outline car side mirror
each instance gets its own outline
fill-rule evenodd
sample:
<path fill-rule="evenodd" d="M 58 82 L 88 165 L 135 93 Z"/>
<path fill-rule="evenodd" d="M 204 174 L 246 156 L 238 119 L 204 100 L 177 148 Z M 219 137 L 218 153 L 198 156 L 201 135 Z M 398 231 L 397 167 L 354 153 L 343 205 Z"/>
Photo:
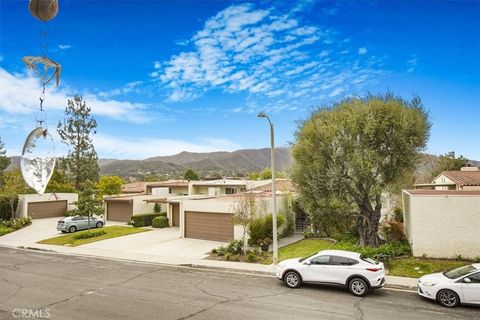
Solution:
<path fill-rule="evenodd" d="M 306 260 L 304 264 L 307 265 L 311 265 L 311 263 L 308 259 L 307 262 Z"/>
<path fill-rule="evenodd" d="M 466 283 L 471 283 L 471 280 L 467 277 L 466 277 L 462 280 Z"/>

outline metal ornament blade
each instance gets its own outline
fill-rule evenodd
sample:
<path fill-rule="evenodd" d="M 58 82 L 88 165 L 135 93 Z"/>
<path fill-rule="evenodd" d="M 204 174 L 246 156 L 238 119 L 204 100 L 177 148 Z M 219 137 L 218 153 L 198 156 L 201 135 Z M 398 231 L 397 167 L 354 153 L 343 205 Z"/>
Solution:
<path fill-rule="evenodd" d="M 27 185 L 35 190 L 39 194 L 43 194 L 53 173 L 55 165 L 54 146 L 53 139 L 46 129 L 41 127 L 37 127 L 28 135 L 23 148 L 20 166 L 23 178 Z"/>

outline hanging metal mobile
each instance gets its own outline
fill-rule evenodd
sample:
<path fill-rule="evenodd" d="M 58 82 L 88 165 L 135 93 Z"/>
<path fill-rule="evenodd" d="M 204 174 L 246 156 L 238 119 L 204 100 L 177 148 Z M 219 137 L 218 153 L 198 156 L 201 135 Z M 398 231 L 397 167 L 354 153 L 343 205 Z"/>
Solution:
<path fill-rule="evenodd" d="M 42 44 L 41 46 L 42 56 L 26 56 L 22 59 L 27 67 L 35 72 L 41 78 L 42 91 L 39 98 L 40 104 L 40 109 L 35 119 L 38 125 L 28 135 L 23 147 L 21 160 L 20 164 L 22 175 L 27 185 L 34 189 L 39 194 L 43 194 L 53 173 L 55 165 L 54 144 L 53 137 L 49 134 L 46 121 L 46 113 L 44 109 L 45 93 L 46 86 L 55 78 L 56 87 L 60 81 L 61 65 L 46 56 L 45 52 L 46 44 L 45 38 L 47 34 L 45 31 L 41 36 Z M 58 12 L 58 0 L 30 0 L 29 9 L 33 16 L 45 22 L 54 18 Z"/>

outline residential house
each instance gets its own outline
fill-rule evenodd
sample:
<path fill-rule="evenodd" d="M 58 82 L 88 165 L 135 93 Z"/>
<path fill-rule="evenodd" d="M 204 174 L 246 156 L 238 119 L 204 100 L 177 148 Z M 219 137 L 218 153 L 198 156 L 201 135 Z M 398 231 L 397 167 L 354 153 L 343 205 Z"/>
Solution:
<path fill-rule="evenodd" d="M 402 195 L 405 233 L 411 246 L 413 255 L 418 257 L 425 256 L 439 258 L 454 258 L 460 256 L 467 258 L 480 257 L 480 191 L 450 190 L 403 190 Z"/>
<path fill-rule="evenodd" d="M 480 174 L 479 167 L 464 167 L 459 171 L 444 171 L 433 180 L 432 184 L 435 190 L 465 190 L 463 191 L 472 190 L 480 190 Z"/>
<path fill-rule="evenodd" d="M 28 216 L 34 219 L 58 217 L 62 217 L 67 210 L 71 210 L 75 208 L 75 204 L 78 200 L 78 193 L 46 193 L 44 194 L 23 194 L 19 195 L 19 200 L 16 212 L 16 217 L 24 217 Z"/>
<path fill-rule="evenodd" d="M 271 180 L 258 181 L 221 179 L 209 181 L 194 181 L 172 180 L 148 185 L 146 189 L 147 194 L 143 195 L 110 197 L 105 199 L 107 218 L 111 220 L 124 221 L 129 221 L 133 215 L 153 211 L 154 204 L 158 203 L 167 214 L 171 227 L 179 227 L 179 237 L 196 238 L 201 239 L 223 241 L 242 238 L 241 227 L 232 225 L 232 215 L 236 205 L 242 196 L 248 193 L 258 201 L 264 202 L 267 211 L 271 212 Z M 289 180 L 279 178 L 277 192 L 277 210 L 282 212 L 284 206 L 289 204 L 283 200 L 294 189 Z"/>

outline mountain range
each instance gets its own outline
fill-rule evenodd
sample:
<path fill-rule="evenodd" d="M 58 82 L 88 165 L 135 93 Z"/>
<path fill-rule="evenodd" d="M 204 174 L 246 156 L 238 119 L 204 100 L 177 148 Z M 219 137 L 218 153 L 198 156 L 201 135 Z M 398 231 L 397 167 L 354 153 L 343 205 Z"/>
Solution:
<path fill-rule="evenodd" d="M 197 172 L 202 176 L 235 176 L 242 175 L 252 172 L 258 172 L 270 166 L 270 148 L 265 148 L 261 149 L 244 149 L 231 152 L 223 151 L 219 152 L 197 153 L 184 151 L 175 155 L 167 156 L 160 156 L 139 160 L 98 159 L 101 175 L 116 175 L 126 178 L 141 178 L 151 175 L 167 175 L 173 178 L 180 178 L 187 169 L 191 168 Z M 418 183 L 430 182 L 430 173 L 438 161 L 438 157 L 434 155 L 424 154 L 416 169 L 415 176 Z M 283 171 L 287 170 L 291 163 L 290 149 L 286 148 L 277 148 L 275 153 L 277 170 Z M 11 157 L 11 163 L 7 170 L 19 167 L 20 157 Z M 470 160 L 469 163 L 473 166 L 480 166 L 480 161 Z"/>

